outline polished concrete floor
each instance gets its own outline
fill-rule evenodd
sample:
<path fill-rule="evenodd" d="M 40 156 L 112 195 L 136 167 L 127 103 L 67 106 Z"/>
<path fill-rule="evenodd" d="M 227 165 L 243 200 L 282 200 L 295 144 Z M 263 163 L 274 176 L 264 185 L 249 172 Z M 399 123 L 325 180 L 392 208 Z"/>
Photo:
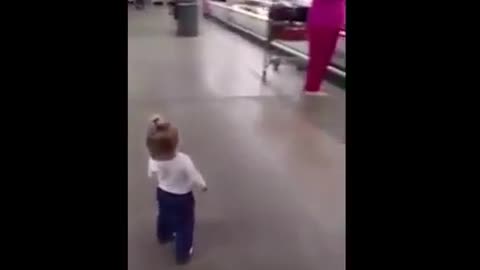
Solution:
<path fill-rule="evenodd" d="M 270 73 L 267 86 L 259 82 L 263 52 L 258 46 L 209 21 L 202 21 L 200 37 L 194 38 L 179 38 L 174 35 L 175 25 L 164 8 L 150 7 L 143 11 L 129 9 L 128 68 L 129 91 L 128 200 L 128 261 L 130 270 L 176 269 L 171 246 L 158 246 L 154 236 L 156 209 L 154 195 L 155 183 L 146 176 L 147 153 L 144 148 L 145 127 L 148 116 L 155 112 L 163 112 L 179 127 L 181 134 L 181 150 L 191 155 L 208 183 L 210 191 L 197 194 L 197 218 L 195 240 L 195 256 L 191 264 L 180 268 L 204 270 L 315 270 L 340 270 L 345 268 L 345 91 L 327 84 L 328 97 L 305 97 L 300 94 L 304 74 L 288 66 L 282 67 L 278 74 Z"/>

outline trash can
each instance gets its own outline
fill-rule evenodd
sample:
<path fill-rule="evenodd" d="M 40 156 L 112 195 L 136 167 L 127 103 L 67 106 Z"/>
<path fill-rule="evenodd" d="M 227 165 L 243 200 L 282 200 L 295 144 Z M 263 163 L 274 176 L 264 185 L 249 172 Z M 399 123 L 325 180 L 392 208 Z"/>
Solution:
<path fill-rule="evenodd" d="M 145 4 L 144 0 L 134 0 L 136 9 L 144 9 L 145 5 Z"/>
<path fill-rule="evenodd" d="M 198 36 L 198 25 L 199 21 L 198 14 L 198 4 L 196 0 L 177 0 L 175 6 L 177 18 L 177 35 L 182 36 L 191 37 Z"/>

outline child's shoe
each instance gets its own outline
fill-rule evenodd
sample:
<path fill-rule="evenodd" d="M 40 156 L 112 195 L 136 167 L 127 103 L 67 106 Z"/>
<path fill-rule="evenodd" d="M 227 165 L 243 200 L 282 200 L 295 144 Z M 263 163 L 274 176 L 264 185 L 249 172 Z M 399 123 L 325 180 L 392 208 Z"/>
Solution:
<path fill-rule="evenodd" d="M 189 263 L 190 262 L 193 255 L 193 247 L 191 247 L 189 251 L 189 255 L 186 258 L 180 259 L 177 258 L 177 262 L 176 260 L 177 265 L 184 265 Z"/>
<path fill-rule="evenodd" d="M 172 236 L 166 239 L 158 239 L 159 243 L 163 245 L 166 244 L 170 243 L 170 242 L 174 241 L 175 237 L 175 233 L 173 233 Z"/>

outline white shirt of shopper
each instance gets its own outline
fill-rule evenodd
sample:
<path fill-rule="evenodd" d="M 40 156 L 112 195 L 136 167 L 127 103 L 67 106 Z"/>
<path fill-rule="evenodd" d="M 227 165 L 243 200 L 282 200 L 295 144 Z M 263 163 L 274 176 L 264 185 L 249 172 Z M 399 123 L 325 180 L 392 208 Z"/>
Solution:
<path fill-rule="evenodd" d="M 165 161 L 156 161 L 149 157 L 148 171 L 148 175 L 150 178 L 154 177 L 158 182 L 158 187 L 164 191 L 175 194 L 185 194 L 191 192 L 194 186 L 197 186 L 201 188 L 205 188 L 206 184 L 202 176 L 194 165 L 190 157 L 183 153 L 178 153 L 173 159 Z"/>

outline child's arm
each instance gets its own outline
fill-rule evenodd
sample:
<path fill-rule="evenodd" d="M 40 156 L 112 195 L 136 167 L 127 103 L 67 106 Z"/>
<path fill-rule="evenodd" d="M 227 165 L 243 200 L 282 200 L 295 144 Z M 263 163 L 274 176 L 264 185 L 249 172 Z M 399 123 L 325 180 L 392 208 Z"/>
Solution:
<path fill-rule="evenodd" d="M 197 186 L 198 186 L 203 190 L 201 191 L 206 191 L 207 189 L 207 185 L 205 181 L 202 176 L 193 163 L 193 161 L 189 158 L 187 158 L 187 169 L 188 175 L 193 183 Z"/>
<path fill-rule="evenodd" d="M 158 169 L 155 165 L 152 159 L 150 158 L 149 157 L 148 164 L 148 170 L 147 172 L 148 178 L 152 178 L 154 176 Z"/>

